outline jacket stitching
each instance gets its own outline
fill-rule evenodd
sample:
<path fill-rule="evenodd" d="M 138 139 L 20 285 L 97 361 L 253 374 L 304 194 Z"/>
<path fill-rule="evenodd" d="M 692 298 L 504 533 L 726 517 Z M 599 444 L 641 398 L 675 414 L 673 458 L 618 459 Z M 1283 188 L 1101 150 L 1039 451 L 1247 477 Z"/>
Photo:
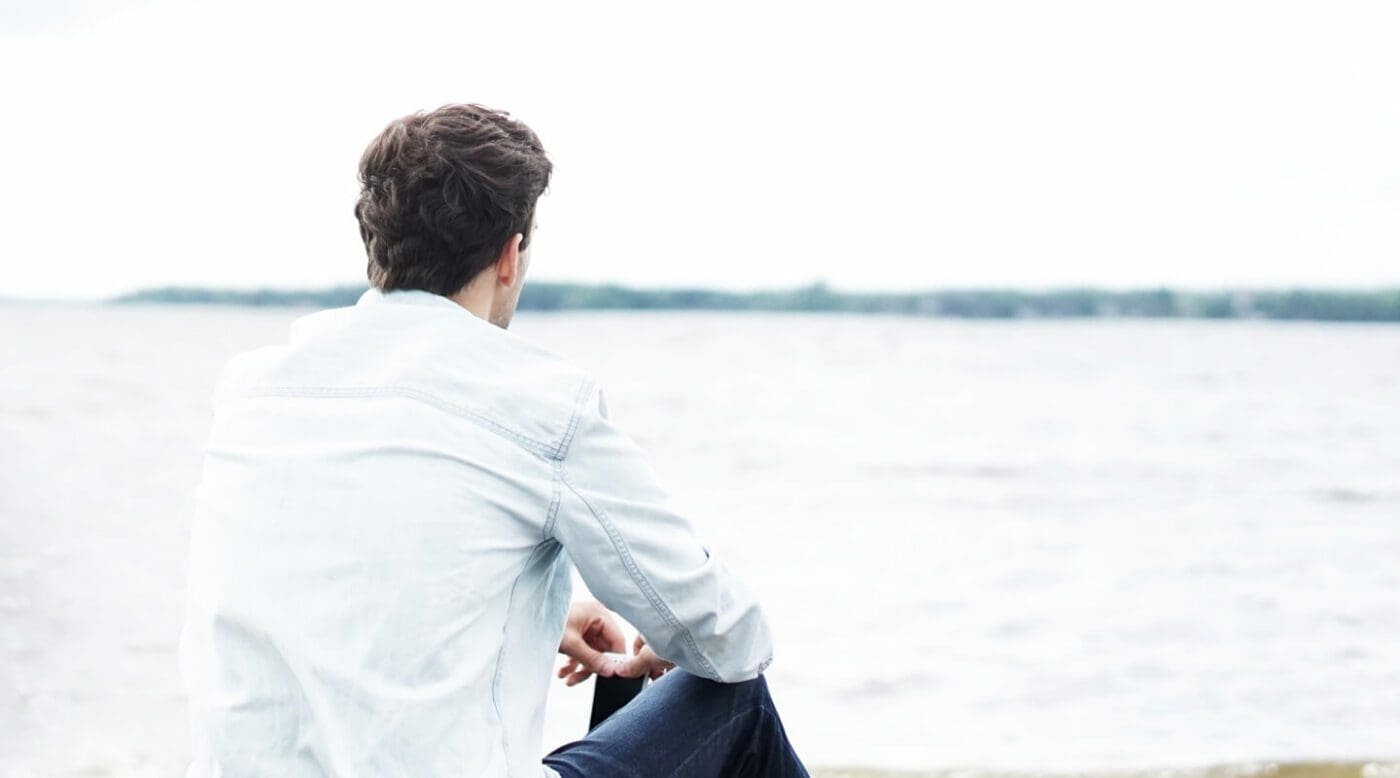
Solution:
<path fill-rule="evenodd" d="M 372 387 L 343 387 L 287 386 L 246 389 L 237 395 L 244 397 L 327 397 L 342 398 L 399 396 L 417 400 L 475 421 L 493 431 L 515 441 L 531 451 L 547 459 L 558 459 L 559 446 L 547 444 L 524 435 L 477 411 L 413 388 L 398 386 Z"/>
<path fill-rule="evenodd" d="M 708 677 L 718 681 L 721 677 L 714 666 L 701 651 L 689 629 L 679 621 L 635 563 L 625 541 L 603 508 L 592 503 L 568 480 L 560 467 L 560 479 L 587 507 L 608 535 L 629 574 L 656 610 L 671 627 L 677 631 L 698 660 Z"/>
<path fill-rule="evenodd" d="M 572 416 L 564 434 L 561 438 L 552 457 L 557 461 L 562 460 L 582 418 L 583 402 L 591 392 L 594 382 L 589 379 L 584 379 L 575 393 L 573 404 Z"/>
<path fill-rule="evenodd" d="M 553 469 L 554 475 L 552 481 L 552 493 L 551 502 L 545 519 L 542 537 L 543 541 L 551 538 L 556 521 L 559 508 L 562 500 L 562 490 L 560 486 L 562 475 L 562 466 L 560 461 L 556 460 Z"/>

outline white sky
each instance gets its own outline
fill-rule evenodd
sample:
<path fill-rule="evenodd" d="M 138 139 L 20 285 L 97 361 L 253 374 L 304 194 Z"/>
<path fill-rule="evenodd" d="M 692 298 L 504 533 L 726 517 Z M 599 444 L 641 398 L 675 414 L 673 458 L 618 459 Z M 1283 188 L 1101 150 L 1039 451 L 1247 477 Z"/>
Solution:
<path fill-rule="evenodd" d="M 412 3 L 281 2 L 193 3 L 0 0 L 2 296 L 96 296 L 159 284 L 300 286 L 363 281 L 363 256 L 352 214 L 358 154 L 388 120 L 418 109 L 472 100 L 508 110 L 538 131 L 556 164 L 530 272 L 537 279 L 752 288 L 826 281 L 839 288 L 892 290 L 985 285 L 1361 286 L 1400 283 L 1400 4 L 1175 2 L 773 3 Z"/>

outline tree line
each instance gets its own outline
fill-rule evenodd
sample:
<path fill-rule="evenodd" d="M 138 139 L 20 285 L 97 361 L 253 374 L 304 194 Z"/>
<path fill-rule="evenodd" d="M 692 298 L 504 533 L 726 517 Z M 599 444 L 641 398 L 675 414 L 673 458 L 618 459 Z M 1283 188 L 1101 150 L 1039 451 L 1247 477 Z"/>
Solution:
<path fill-rule="evenodd" d="M 622 286 L 535 281 L 527 282 L 519 304 L 519 310 L 691 310 L 833 312 L 912 315 L 983 319 L 1118 317 L 1234 319 L 1245 318 L 1300 320 L 1400 322 L 1400 289 L 1362 290 L 1320 290 L 1316 289 L 1188 291 L 1157 289 L 1119 291 L 1087 288 L 1038 291 L 988 289 L 974 290 L 943 290 L 891 293 L 837 291 L 821 283 L 785 290 L 742 292 L 698 288 L 645 289 Z M 364 291 L 364 285 L 295 290 L 281 289 L 235 290 L 194 287 L 170 287 L 142 290 L 115 298 L 120 303 L 183 303 L 270 306 L 336 307 L 353 304 Z"/>

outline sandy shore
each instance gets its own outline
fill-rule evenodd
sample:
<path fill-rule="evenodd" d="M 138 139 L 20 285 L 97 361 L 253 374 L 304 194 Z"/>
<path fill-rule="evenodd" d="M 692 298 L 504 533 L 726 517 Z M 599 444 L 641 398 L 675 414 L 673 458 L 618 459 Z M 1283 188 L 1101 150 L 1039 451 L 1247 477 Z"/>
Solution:
<path fill-rule="evenodd" d="M 1046 773 L 1013 771 L 1003 772 L 972 769 L 950 769 L 927 772 L 886 771 L 857 768 L 820 768 L 813 770 L 813 778 L 1043 778 L 1047 776 L 1089 776 L 1093 778 L 1400 778 L 1400 761 L 1376 761 L 1372 762 L 1259 763 L 1187 768 L 1171 768 L 1083 773 L 1063 772 Z"/>

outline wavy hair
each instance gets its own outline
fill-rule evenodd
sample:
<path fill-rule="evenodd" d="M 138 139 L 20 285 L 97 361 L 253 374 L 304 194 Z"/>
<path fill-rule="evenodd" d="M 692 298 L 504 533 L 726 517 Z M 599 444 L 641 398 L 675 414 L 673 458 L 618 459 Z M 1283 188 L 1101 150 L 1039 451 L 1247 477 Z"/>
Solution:
<path fill-rule="evenodd" d="M 419 289 L 442 295 L 454 295 L 495 261 L 506 242 L 516 233 L 524 234 L 521 250 L 528 247 L 537 199 L 547 188 L 553 167 L 534 131 L 508 114 L 475 104 L 450 104 L 429 112 L 418 112 L 390 123 L 366 148 L 359 165 L 360 194 L 354 209 L 368 257 L 367 276 L 372 285 L 384 290 Z"/>

